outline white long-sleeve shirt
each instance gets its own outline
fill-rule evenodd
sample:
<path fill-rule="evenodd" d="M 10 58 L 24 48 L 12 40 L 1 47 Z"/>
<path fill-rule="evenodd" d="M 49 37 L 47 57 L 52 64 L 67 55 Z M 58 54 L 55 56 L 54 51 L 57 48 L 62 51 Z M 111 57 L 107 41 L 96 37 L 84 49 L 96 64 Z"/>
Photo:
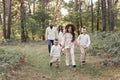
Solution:
<path fill-rule="evenodd" d="M 61 48 L 60 45 L 53 45 L 51 49 L 50 57 L 51 56 L 56 57 L 60 57 Z"/>
<path fill-rule="evenodd" d="M 84 46 L 89 47 L 91 42 L 90 40 L 90 36 L 87 34 L 81 34 L 77 37 L 79 38 L 77 39 L 80 44 L 80 45 Z"/>
<path fill-rule="evenodd" d="M 52 29 L 49 27 L 47 28 L 46 29 L 45 36 L 46 40 L 55 40 L 53 39 L 58 38 L 58 35 L 57 30 L 54 26 Z"/>
<path fill-rule="evenodd" d="M 65 48 L 69 48 L 74 47 L 74 42 L 72 42 L 72 39 L 73 37 L 71 33 L 65 33 L 63 36 L 62 40 L 62 44 Z"/>

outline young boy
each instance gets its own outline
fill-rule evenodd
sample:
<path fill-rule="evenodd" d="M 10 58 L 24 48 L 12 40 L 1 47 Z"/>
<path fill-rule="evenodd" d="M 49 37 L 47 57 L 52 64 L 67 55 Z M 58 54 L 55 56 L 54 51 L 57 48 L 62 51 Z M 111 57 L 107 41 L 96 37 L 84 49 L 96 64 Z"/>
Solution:
<path fill-rule="evenodd" d="M 50 55 L 51 57 L 50 63 L 50 67 L 51 67 L 53 63 L 57 63 L 56 64 L 57 69 L 59 66 L 60 59 L 61 47 L 60 47 L 58 39 L 55 39 L 54 41 L 54 45 L 52 46 Z"/>
<path fill-rule="evenodd" d="M 90 36 L 87 34 L 86 33 L 87 31 L 85 27 L 84 26 L 81 30 L 82 33 L 78 36 L 78 41 L 80 46 L 81 56 L 81 63 L 84 64 L 86 63 L 86 57 L 87 49 L 89 48 L 91 41 L 90 40 Z"/>

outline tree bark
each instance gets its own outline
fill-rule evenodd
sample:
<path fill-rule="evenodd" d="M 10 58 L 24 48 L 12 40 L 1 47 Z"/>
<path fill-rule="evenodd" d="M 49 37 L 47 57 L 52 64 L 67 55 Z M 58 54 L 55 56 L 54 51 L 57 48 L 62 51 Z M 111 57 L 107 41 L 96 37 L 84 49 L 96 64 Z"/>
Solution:
<path fill-rule="evenodd" d="M 106 31 L 106 0 L 101 0 L 101 3 L 102 7 L 101 5 L 102 9 L 102 31 Z"/>
<path fill-rule="evenodd" d="M 22 42 L 26 42 L 25 29 L 25 13 L 24 0 L 20 0 L 20 5 L 21 3 L 20 7 L 21 17 L 20 16 L 21 20 L 20 18 L 21 22 L 21 40 Z"/>
<path fill-rule="evenodd" d="M 80 17 L 80 23 L 81 29 L 83 27 L 82 16 L 82 9 L 81 8 L 82 4 L 81 0 L 79 0 L 79 5 Z"/>
<path fill-rule="evenodd" d="M 2 1 L 3 5 L 3 36 L 5 40 L 6 38 L 6 8 L 5 4 L 6 6 L 5 2 L 6 4 L 5 0 L 2 0 L 3 2 Z"/>
<path fill-rule="evenodd" d="M 33 14 L 35 14 L 35 7 L 36 5 L 35 4 L 36 0 L 33 2 Z"/>
<path fill-rule="evenodd" d="M 7 30 L 8 28 L 7 33 L 7 39 L 10 39 L 11 31 L 11 1 L 13 0 L 8 0 L 8 26 Z"/>
<path fill-rule="evenodd" d="M 3 19 L 1 15 L 0 16 L 0 24 L 2 24 L 2 19 Z"/>
<path fill-rule="evenodd" d="M 94 24 L 94 20 L 93 9 L 93 1 L 91 0 L 91 30 L 93 33 L 94 29 L 94 25 L 93 22 Z"/>
<path fill-rule="evenodd" d="M 114 29 L 114 19 L 113 6 L 113 1 L 111 0 L 107 0 L 108 2 L 108 15 L 109 27 L 109 31 L 113 31 Z"/>
<path fill-rule="evenodd" d="M 29 13 L 30 15 L 31 13 L 31 8 L 30 7 L 31 5 L 28 1 Z"/>
<path fill-rule="evenodd" d="M 97 31 L 99 31 L 99 20 L 100 16 L 99 18 L 100 14 L 100 0 L 98 0 L 98 4 L 97 15 Z"/>

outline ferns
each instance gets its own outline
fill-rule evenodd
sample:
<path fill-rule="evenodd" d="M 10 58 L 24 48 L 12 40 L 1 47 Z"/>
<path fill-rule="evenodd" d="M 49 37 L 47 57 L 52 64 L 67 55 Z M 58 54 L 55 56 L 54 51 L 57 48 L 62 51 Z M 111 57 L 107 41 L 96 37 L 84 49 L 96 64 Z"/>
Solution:
<path fill-rule="evenodd" d="M 114 63 L 118 62 L 119 64 L 120 60 L 120 32 L 119 31 L 117 32 L 106 32 L 108 33 L 104 32 L 97 32 L 93 34 L 89 34 L 91 35 L 91 42 L 92 40 L 91 46 L 89 52 L 90 50 L 90 55 L 102 55 L 106 54 L 108 56 L 112 58 L 118 56 L 118 58 L 116 59 L 110 60 L 112 61 L 106 60 L 102 62 L 106 64 L 108 63 L 111 62 L 109 63 L 116 62 Z"/>
<path fill-rule="evenodd" d="M 92 41 L 90 51 L 91 55 L 97 55 L 99 53 L 103 54 L 106 53 L 111 54 L 115 54 L 120 53 L 120 32 L 107 32 L 109 33 L 101 32 L 97 32 L 99 33 L 91 34 L 91 39 Z"/>
<path fill-rule="evenodd" d="M 1 49 L 0 50 L 0 76 L 4 77 L 3 76 L 9 77 L 10 75 L 10 73 L 8 73 L 12 70 L 16 70 L 14 69 L 18 67 L 17 66 L 19 63 L 19 59 L 22 53 L 18 51 L 8 51 Z"/>

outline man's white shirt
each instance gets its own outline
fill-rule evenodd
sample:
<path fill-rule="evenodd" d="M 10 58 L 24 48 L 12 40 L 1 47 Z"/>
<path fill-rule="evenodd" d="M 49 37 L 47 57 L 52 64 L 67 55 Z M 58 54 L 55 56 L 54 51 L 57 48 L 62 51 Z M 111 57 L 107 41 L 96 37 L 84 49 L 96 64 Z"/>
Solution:
<path fill-rule="evenodd" d="M 45 36 L 46 40 L 55 40 L 53 39 L 58 38 L 58 33 L 56 28 L 54 27 L 51 29 L 49 26 L 46 30 Z"/>

